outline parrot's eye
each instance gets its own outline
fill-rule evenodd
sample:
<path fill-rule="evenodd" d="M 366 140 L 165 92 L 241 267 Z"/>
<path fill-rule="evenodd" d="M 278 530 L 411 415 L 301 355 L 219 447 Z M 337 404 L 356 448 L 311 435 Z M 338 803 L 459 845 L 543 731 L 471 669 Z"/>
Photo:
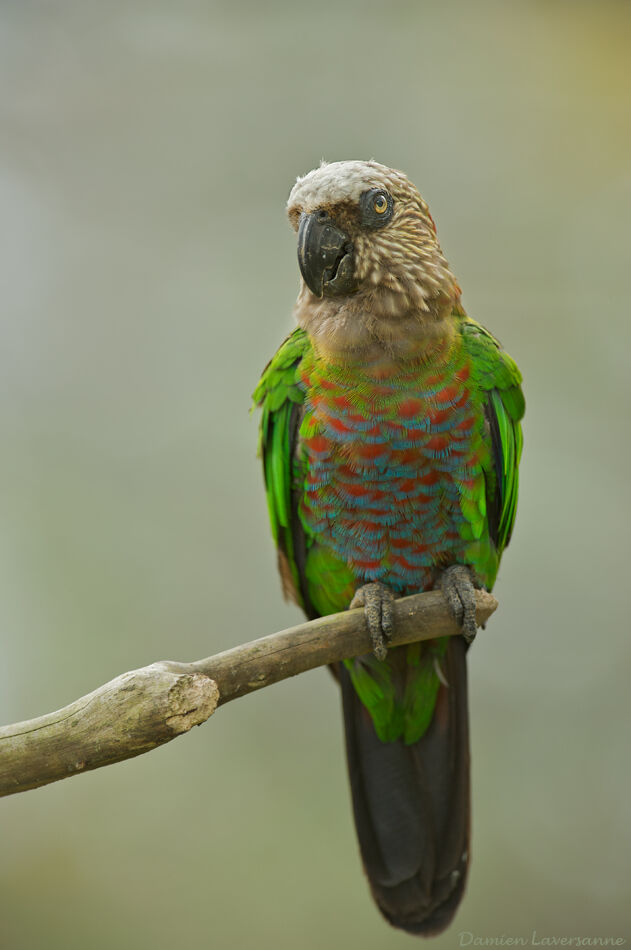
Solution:
<path fill-rule="evenodd" d="M 388 208 L 388 204 L 386 196 L 383 194 L 378 194 L 373 200 L 373 207 L 376 213 L 381 215 L 385 213 Z"/>
<path fill-rule="evenodd" d="M 359 202 L 363 226 L 374 228 L 382 227 L 392 215 L 393 207 L 394 202 L 390 194 L 386 191 L 382 189 L 372 189 L 362 194 Z"/>

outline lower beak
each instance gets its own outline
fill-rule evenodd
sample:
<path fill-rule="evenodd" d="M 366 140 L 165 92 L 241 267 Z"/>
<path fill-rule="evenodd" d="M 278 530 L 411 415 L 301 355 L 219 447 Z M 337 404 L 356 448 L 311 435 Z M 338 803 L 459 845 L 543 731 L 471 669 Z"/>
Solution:
<path fill-rule="evenodd" d="M 357 288 L 354 272 L 353 247 L 346 233 L 333 224 L 326 211 L 317 211 L 309 214 L 301 213 L 298 230 L 298 260 L 301 273 L 307 285 L 316 297 L 343 295 L 353 293 Z"/>

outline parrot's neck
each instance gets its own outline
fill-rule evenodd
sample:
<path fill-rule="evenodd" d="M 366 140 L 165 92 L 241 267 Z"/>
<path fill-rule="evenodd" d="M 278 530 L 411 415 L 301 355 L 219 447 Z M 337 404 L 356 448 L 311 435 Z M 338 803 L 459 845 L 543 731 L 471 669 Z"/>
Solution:
<path fill-rule="evenodd" d="M 453 299 L 437 298 L 426 311 L 414 310 L 378 317 L 370 310 L 370 300 L 363 301 L 359 295 L 338 300 L 327 298 L 319 299 L 309 292 L 300 292 L 294 313 L 299 326 L 307 332 L 317 357 L 331 364 L 355 365 L 376 376 L 392 373 L 399 366 L 403 367 L 416 363 L 431 363 L 447 359 L 457 334 L 454 308 L 458 313 L 459 303 Z"/>
<path fill-rule="evenodd" d="M 436 338 L 429 344 L 426 340 L 422 347 L 408 347 L 405 353 L 398 352 L 379 346 L 357 352 L 333 353 L 325 348 L 314 346 L 314 355 L 318 363 L 327 365 L 334 374 L 341 373 L 346 377 L 349 373 L 353 380 L 361 379 L 366 383 L 377 383 L 388 381 L 396 384 L 411 377 L 416 379 L 419 374 L 430 370 L 438 372 L 453 360 L 454 349 L 459 341 L 457 337 L 448 334 Z"/>

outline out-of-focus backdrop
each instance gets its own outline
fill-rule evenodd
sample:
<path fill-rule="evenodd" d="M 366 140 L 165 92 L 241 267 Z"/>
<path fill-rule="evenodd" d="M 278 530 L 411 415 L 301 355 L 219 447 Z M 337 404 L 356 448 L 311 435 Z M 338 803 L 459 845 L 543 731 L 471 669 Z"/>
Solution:
<path fill-rule="evenodd" d="M 194 659 L 299 622 L 299 612 L 281 601 L 256 452 L 256 419 L 247 413 L 258 373 L 288 330 L 298 281 L 295 246 L 283 209 L 292 182 L 322 159 L 372 158 L 405 170 L 427 198 L 469 312 L 496 333 L 524 371 L 527 402 L 522 488 L 516 531 L 496 585 L 501 608 L 470 653 L 474 820 L 472 874 L 460 914 L 436 947 L 459 947 L 469 936 L 630 935 L 629 593 L 629 223 L 631 212 L 631 8 L 624 2 L 269 2 L 30 2 L 0 6 L 0 446 L 0 721 L 17 721 L 57 708 L 121 672 L 163 658 Z M 11 950 L 196 946 L 272 948 L 401 947 L 411 939 L 387 928 L 370 901 L 357 854 L 346 784 L 336 686 L 321 669 L 234 703 L 187 737 L 138 759 L 3 801 L 0 807 L 0 947 Z"/>

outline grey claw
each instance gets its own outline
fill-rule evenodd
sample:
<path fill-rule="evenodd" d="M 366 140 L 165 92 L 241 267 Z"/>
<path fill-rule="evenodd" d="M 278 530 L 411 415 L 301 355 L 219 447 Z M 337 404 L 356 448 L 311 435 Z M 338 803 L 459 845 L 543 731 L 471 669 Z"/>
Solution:
<path fill-rule="evenodd" d="M 394 625 L 394 593 L 385 585 L 379 582 L 365 584 L 358 589 L 350 604 L 350 608 L 364 607 L 369 632 L 373 647 L 373 654 L 380 660 L 385 660 L 387 653 L 386 642 L 391 635 Z"/>
<path fill-rule="evenodd" d="M 468 644 L 473 641 L 477 633 L 475 589 L 471 570 L 463 565 L 454 565 L 444 571 L 439 580 L 439 586 L 457 623 L 462 627 L 462 635 Z"/>

